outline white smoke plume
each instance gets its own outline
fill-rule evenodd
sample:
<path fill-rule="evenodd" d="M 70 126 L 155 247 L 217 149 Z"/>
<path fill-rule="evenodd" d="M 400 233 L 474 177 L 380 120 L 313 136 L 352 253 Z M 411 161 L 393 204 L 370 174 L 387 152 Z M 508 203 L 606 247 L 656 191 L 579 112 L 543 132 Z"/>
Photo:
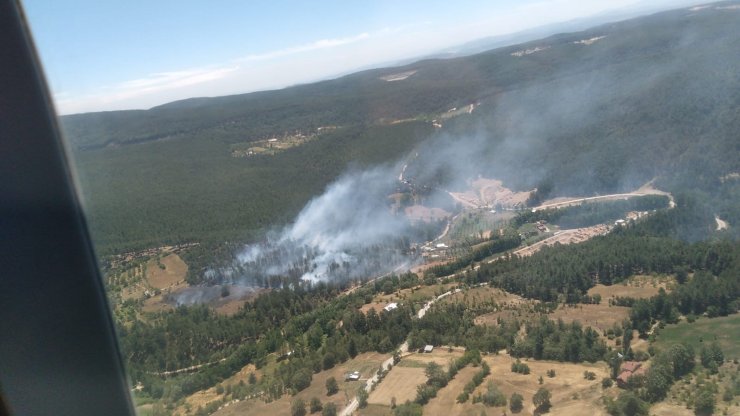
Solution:
<path fill-rule="evenodd" d="M 403 246 L 397 242 L 409 225 L 405 218 L 391 213 L 387 197 L 396 184 L 392 169 L 379 167 L 370 170 L 347 173 L 329 186 L 323 194 L 311 200 L 303 209 L 292 224 L 268 236 L 264 242 L 247 246 L 236 258 L 236 265 L 240 271 L 240 275 L 248 280 L 269 276 L 299 277 L 311 282 L 365 278 L 384 274 L 403 264 L 410 264 L 411 260 Z"/>

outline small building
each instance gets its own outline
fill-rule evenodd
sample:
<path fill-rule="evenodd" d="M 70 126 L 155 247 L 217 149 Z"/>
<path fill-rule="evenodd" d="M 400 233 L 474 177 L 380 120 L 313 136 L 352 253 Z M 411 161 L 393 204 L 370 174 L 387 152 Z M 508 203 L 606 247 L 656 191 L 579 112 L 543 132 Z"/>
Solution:
<path fill-rule="evenodd" d="M 629 381 L 633 376 L 644 375 L 645 371 L 646 370 L 642 367 L 642 363 L 634 361 L 627 361 L 622 364 L 621 371 L 616 380 L 619 387 L 626 388 L 629 382 Z"/>
<path fill-rule="evenodd" d="M 355 381 L 360 380 L 360 373 L 357 371 L 355 371 L 351 373 L 347 373 L 345 376 L 345 381 Z"/>
<path fill-rule="evenodd" d="M 639 362 L 635 361 L 627 361 L 622 364 L 621 369 L 623 371 L 628 371 L 632 373 L 638 369 L 643 365 Z"/>
<path fill-rule="evenodd" d="M 394 302 L 392 303 L 390 303 L 383 308 L 386 311 L 390 311 L 394 310 L 398 308 L 398 304 Z"/>
<path fill-rule="evenodd" d="M 433 345 L 425 345 L 424 349 L 423 347 L 423 352 L 426 353 L 431 353 L 433 351 L 434 347 Z"/>

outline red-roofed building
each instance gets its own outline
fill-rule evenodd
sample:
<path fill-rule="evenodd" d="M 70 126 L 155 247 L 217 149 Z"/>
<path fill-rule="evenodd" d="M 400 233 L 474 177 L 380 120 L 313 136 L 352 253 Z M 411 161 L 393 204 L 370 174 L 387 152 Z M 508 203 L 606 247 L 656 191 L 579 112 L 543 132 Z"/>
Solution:
<path fill-rule="evenodd" d="M 645 371 L 646 370 L 642 367 L 642 363 L 634 361 L 627 361 L 622 364 L 621 371 L 616 380 L 618 385 L 623 388 L 627 386 L 630 378 L 636 375 L 644 375 Z"/>

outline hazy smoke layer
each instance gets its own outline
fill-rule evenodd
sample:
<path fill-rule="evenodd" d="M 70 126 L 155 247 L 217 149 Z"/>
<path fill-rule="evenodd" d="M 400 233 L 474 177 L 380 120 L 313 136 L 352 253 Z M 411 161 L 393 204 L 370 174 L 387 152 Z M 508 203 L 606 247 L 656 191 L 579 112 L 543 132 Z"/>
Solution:
<path fill-rule="evenodd" d="M 265 242 L 248 246 L 237 256 L 237 266 L 241 272 L 240 276 L 249 280 L 260 279 L 266 276 L 283 276 L 312 281 L 342 280 L 373 277 L 389 272 L 401 264 L 410 262 L 404 247 L 397 240 L 409 226 L 405 218 L 391 214 L 387 197 L 395 185 L 394 175 L 390 169 L 376 168 L 368 171 L 348 173 L 329 186 L 325 192 L 308 203 L 298 216 L 293 224 L 268 237 Z"/>
<path fill-rule="evenodd" d="M 231 265 L 210 270 L 205 277 L 207 281 L 269 286 L 282 283 L 271 278 L 303 279 L 309 281 L 341 281 L 370 278 L 386 273 L 414 260 L 407 250 L 416 231 L 401 214 L 391 214 L 388 195 L 399 188 L 419 201 L 453 211 L 445 191 L 462 191 L 478 176 L 499 179 L 508 187 L 520 192 L 549 187 L 552 195 L 590 195 L 631 190 L 667 172 L 676 172 L 693 163 L 681 155 L 685 148 L 667 146 L 677 138 L 702 134 L 702 126 L 714 126 L 730 114 L 725 110 L 737 101 L 736 90 L 726 86 L 737 84 L 738 62 L 727 53 L 704 54 L 726 35 L 683 30 L 656 42 L 631 30 L 609 32 L 605 29 L 567 39 L 553 38 L 546 53 L 553 65 L 540 78 L 523 81 L 481 100 L 472 115 L 441 119 L 445 127 L 421 144 L 398 165 L 345 174 L 305 206 L 293 224 L 271 234 L 262 243 L 246 246 Z M 594 45 L 574 47 L 573 41 L 605 36 Z M 657 54 L 629 53 L 638 45 Z M 532 71 L 539 66 L 535 62 L 515 61 Z M 722 140 L 737 140 L 730 128 Z M 717 175 L 733 171 L 734 165 L 723 168 Z M 735 43 L 723 40 L 727 52 Z M 664 155 L 666 147 L 675 153 Z"/>

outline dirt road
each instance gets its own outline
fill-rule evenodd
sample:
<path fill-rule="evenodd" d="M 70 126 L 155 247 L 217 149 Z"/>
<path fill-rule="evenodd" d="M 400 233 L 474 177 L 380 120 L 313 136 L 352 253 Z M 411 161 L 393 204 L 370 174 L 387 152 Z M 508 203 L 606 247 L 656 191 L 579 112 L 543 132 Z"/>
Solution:
<path fill-rule="evenodd" d="M 532 208 L 532 212 L 535 212 L 539 210 L 551 208 L 558 208 L 578 204 L 584 202 L 590 202 L 612 200 L 627 199 L 635 197 L 650 195 L 661 195 L 669 197 L 669 207 L 673 209 L 676 205 L 673 195 L 667 192 L 661 191 L 652 187 L 652 180 L 633 192 L 627 193 L 605 195 L 592 197 L 576 198 L 567 198 L 554 202 L 548 203 Z"/>
<path fill-rule="evenodd" d="M 417 318 L 421 319 L 435 302 L 453 294 L 461 291 L 461 289 L 454 289 L 456 290 L 446 292 L 427 302 L 417 313 Z M 357 398 L 355 398 L 340 412 L 340 416 L 350 416 L 355 411 L 356 411 L 359 405 Z M 376 372 L 370 379 L 368 379 L 364 387 L 369 394 L 374 383 L 378 382 L 379 377 Z M 393 357 L 392 357 L 382 363 L 381 366 L 385 371 L 392 369 L 393 365 Z M 408 352 L 408 341 L 405 341 L 399 348 L 401 355 L 402 355 Z"/>

